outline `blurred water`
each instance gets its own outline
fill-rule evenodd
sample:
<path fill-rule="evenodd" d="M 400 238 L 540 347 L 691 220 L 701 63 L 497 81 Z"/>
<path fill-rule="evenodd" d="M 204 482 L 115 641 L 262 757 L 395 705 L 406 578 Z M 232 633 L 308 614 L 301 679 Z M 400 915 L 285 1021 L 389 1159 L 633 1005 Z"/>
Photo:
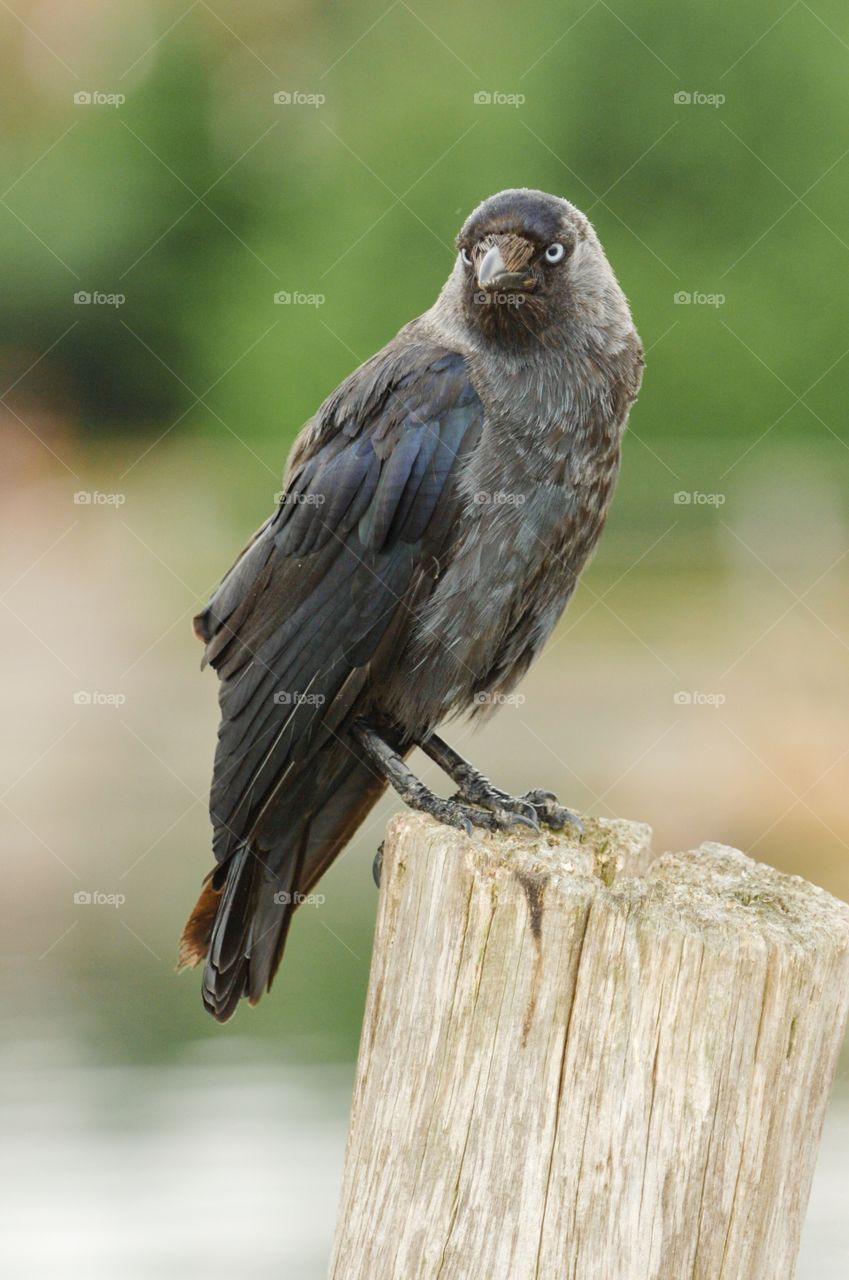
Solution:
<path fill-rule="evenodd" d="M 326 1274 L 342 1166 L 354 1066 L 295 1068 L 271 1063 L 244 1066 L 237 1041 L 226 1050 L 232 1061 L 201 1046 L 178 1066 L 93 1067 L 75 1060 L 67 1045 L 26 1045 L 19 1049 L 6 1077 L 0 1111 L 4 1143 L 1 1232 L 8 1254 L 4 1274 L 17 1280 L 183 1280 L 250 1275 L 253 1280 L 316 1280 Z M 849 1237 L 846 1220 L 846 1152 L 849 1135 L 849 1090 L 837 1094 L 830 1108 L 805 1229 L 797 1280 L 844 1280 L 849 1272 Z"/>
<path fill-rule="evenodd" d="M 353 1068 L 314 1067 L 309 1070 L 191 1062 L 172 1067 L 94 1067 L 60 1063 L 52 1046 L 54 1065 L 12 1069 L 7 1078 L 0 1114 L 5 1139 L 1 1231 L 9 1257 L 2 1271 L 12 1280 L 184 1280 L 249 1275 L 256 1280 L 315 1280 L 326 1272 L 341 1173 Z"/>

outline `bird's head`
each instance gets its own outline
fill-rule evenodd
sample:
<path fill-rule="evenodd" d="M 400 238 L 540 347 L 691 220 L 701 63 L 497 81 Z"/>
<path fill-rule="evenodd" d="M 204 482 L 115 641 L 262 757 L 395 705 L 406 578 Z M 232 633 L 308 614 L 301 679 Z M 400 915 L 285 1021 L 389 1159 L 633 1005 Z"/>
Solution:
<path fill-rule="evenodd" d="M 513 188 L 486 199 L 467 219 L 457 238 L 458 258 L 447 288 L 456 301 L 458 293 L 467 325 L 484 337 L 520 348 L 536 341 L 546 342 L 546 333 L 555 328 L 574 339 L 580 331 L 604 330 L 600 337 L 626 333 L 632 326 L 627 304 L 589 219 L 566 200 L 540 191 Z"/>

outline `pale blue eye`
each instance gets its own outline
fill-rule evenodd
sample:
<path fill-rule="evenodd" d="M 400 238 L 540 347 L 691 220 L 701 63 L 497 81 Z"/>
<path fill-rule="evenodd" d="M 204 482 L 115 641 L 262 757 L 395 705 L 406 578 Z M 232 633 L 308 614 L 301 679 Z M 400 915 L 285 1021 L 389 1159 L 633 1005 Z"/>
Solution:
<path fill-rule="evenodd" d="M 544 256 L 547 262 L 552 263 L 556 263 L 562 260 L 565 255 L 565 246 L 561 243 L 553 243 L 546 248 Z"/>
<path fill-rule="evenodd" d="M 471 256 L 469 252 L 466 248 L 461 248 L 460 253 L 461 258 L 464 264 L 468 266 L 472 266 L 472 260 Z"/>

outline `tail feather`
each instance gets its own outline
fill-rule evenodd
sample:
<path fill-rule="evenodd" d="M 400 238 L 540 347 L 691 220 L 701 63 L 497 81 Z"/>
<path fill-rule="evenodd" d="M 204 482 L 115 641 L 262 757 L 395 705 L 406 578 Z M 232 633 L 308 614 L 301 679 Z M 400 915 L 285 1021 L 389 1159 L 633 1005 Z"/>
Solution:
<path fill-rule="evenodd" d="M 229 861 L 226 879 L 210 943 L 208 961 L 220 974 L 225 974 L 238 962 L 245 953 L 252 903 L 255 872 L 247 846 L 241 846 Z"/>
<path fill-rule="evenodd" d="M 214 872 L 210 872 L 205 879 L 201 894 L 184 928 L 180 938 L 177 971 L 198 965 L 206 956 L 221 897 L 221 889 L 214 886 L 213 879 Z"/>
<path fill-rule="evenodd" d="M 365 766 L 346 752 L 331 780 L 324 776 L 320 796 L 313 795 L 306 816 L 291 824 L 284 835 L 279 817 L 274 836 L 275 852 L 257 852 L 243 844 L 207 878 L 198 902 L 184 929 L 180 946 L 180 967 L 205 961 L 202 983 L 203 1006 L 220 1022 L 229 1021 L 243 996 L 254 1006 L 271 985 L 281 960 L 291 921 L 301 895 L 308 891 L 345 845 L 386 785 Z"/>
<path fill-rule="evenodd" d="M 229 861 L 219 905 L 210 936 L 202 984 L 202 996 L 205 1007 L 220 1021 L 225 1021 L 232 1015 L 244 991 L 245 983 L 244 961 L 250 923 L 255 873 L 254 862 L 246 846 L 241 846 Z"/>
<path fill-rule="evenodd" d="M 249 948 L 250 952 L 245 993 L 251 1006 L 255 1005 L 264 993 L 269 990 L 276 972 L 279 966 L 295 907 L 292 888 L 284 890 L 275 888 L 273 893 L 267 885 L 264 890 L 254 912 L 252 923 Z M 280 900 L 281 894 L 290 900 L 281 905 Z M 293 874 L 290 884 L 295 879 Z"/>

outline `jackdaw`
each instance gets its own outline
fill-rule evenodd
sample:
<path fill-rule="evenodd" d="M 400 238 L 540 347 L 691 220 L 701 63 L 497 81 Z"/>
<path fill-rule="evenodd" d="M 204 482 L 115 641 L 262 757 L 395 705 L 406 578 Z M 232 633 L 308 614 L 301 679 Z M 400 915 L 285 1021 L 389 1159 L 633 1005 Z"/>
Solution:
<path fill-rule="evenodd" d="M 548 791 L 514 797 L 495 787 L 433 732 L 442 721 L 461 712 L 492 710 L 515 687 L 556 624 L 599 537 L 617 478 L 621 437 L 640 383 L 644 355 L 624 296 L 588 218 L 566 200 L 535 190 L 511 188 L 483 201 L 460 230 L 454 267 L 435 304 L 344 380 L 304 426 L 292 449 L 279 502 L 193 624 L 220 679 L 221 716 L 210 801 L 215 863 L 182 936 L 181 962 L 203 962 L 202 1002 L 218 1021 L 229 1020 L 242 996 L 255 1005 L 276 974 L 293 913 L 390 783 L 408 804 L 452 825 L 497 830 L 522 821 L 560 826 L 574 818 Z M 404 762 L 417 744 L 460 786 L 447 801 L 429 791 Z"/>

